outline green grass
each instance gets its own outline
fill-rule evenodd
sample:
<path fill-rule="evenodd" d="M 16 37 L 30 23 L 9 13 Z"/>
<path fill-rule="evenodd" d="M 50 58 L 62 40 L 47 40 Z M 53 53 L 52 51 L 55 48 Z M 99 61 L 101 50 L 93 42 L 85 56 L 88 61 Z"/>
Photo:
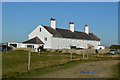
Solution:
<path fill-rule="evenodd" d="M 38 68 L 30 71 L 31 72 L 21 72 L 23 73 L 19 72 L 14 72 L 10 73 L 12 72 L 8 73 L 6 74 L 9 75 L 8 78 L 32 78 L 36 77 L 36 73 L 37 75 L 41 75 L 51 72 L 56 71 L 61 69 L 65 69 L 65 68 L 69 67 L 69 66 L 77 63 L 77 61 L 71 61 L 69 62 L 64 64 L 60 64 L 52 66 L 42 68 Z"/>
<path fill-rule="evenodd" d="M 15 51 L 13 51 L 3 52 L 3 58 L 2 62 L 3 60 L 3 66 L 2 64 L 3 70 L 3 77 L 9 77 L 9 76 L 17 74 L 19 77 L 19 73 L 22 74 L 20 73 L 24 74 L 22 73 L 27 73 L 27 67 L 28 57 L 28 53 L 27 51 L 17 50 Z M 66 63 L 70 61 L 69 57 L 71 56 L 67 54 L 54 53 L 46 52 L 42 52 L 39 54 L 35 52 L 34 52 L 32 53 L 31 54 L 31 71 L 35 70 L 39 68 L 42 68 L 40 69 L 47 67 L 53 66 Z M 75 55 L 72 57 L 76 58 L 79 56 L 75 56 Z M 16 77 L 15 75 L 14 77 Z"/>
<path fill-rule="evenodd" d="M 57 53 L 46 52 L 42 52 L 39 54 L 35 52 L 32 52 L 31 55 L 31 69 L 28 73 L 27 68 L 28 57 L 28 53 L 27 51 L 19 50 L 15 50 L 17 51 L 13 51 L 3 52 L 2 57 L 2 59 L 3 63 L 2 61 L 3 78 L 24 78 L 35 77 L 37 75 L 41 75 L 51 72 L 58 70 L 63 69 L 70 67 L 72 66 L 70 65 L 75 65 L 85 62 L 95 61 L 106 60 L 112 60 L 110 59 L 118 60 L 118 58 L 112 58 L 107 55 L 109 57 L 96 57 L 93 55 L 89 55 L 89 58 L 84 60 L 82 59 L 82 55 L 73 54 L 75 55 L 73 55 L 73 60 L 70 60 L 70 54 L 66 53 L 61 53 L 55 52 Z M 81 59 L 79 60 L 74 60 L 76 59 Z"/>
<path fill-rule="evenodd" d="M 115 78 L 116 78 L 120 79 L 120 63 L 113 65 L 112 68 L 112 74 L 113 72 L 112 76 Z"/>

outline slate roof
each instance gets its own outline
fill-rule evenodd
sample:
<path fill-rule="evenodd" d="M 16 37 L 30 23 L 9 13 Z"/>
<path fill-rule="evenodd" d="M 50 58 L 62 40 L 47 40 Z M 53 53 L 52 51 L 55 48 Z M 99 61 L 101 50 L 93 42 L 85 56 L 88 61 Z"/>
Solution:
<path fill-rule="evenodd" d="M 69 30 L 65 29 L 58 28 L 54 29 L 50 27 L 46 26 L 43 26 L 46 30 L 52 34 L 53 34 L 53 37 L 57 37 L 66 38 L 79 39 L 89 40 L 93 40 L 100 41 L 100 39 L 93 33 L 86 34 L 85 32 L 75 31 L 73 32 Z"/>
<path fill-rule="evenodd" d="M 38 44 L 45 44 L 37 37 L 35 37 L 31 39 L 24 42 L 21 43 L 25 43 Z"/>

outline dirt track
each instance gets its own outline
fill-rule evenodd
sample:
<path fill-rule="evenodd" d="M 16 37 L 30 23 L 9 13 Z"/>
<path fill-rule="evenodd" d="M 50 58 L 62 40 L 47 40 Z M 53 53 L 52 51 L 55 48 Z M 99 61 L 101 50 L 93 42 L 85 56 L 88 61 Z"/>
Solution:
<path fill-rule="evenodd" d="M 110 61 L 104 61 L 92 62 L 84 63 L 73 66 L 66 69 L 61 70 L 49 73 L 44 75 L 38 76 L 36 77 L 41 78 L 84 78 L 88 77 L 93 78 L 112 78 L 111 74 L 112 76 L 111 70 L 111 66 L 118 63 L 118 61 L 117 60 L 114 60 Z M 85 73 L 83 74 L 79 72 L 94 72 L 92 74 L 88 73 Z"/>

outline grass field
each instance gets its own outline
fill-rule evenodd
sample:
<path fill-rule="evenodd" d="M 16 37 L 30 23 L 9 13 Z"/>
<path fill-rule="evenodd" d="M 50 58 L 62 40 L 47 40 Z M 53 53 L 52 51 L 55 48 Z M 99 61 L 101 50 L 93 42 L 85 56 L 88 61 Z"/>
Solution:
<path fill-rule="evenodd" d="M 7 75 L 8 76 L 4 75 L 5 74 L 10 74 L 15 72 L 16 73 L 20 72 L 19 73 L 27 72 L 27 67 L 28 57 L 28 53 L 27 51 L 17 50 L 18 51 L 13 51 L 3 52 L 3 66 L 2 64 L 3 68 L 3 75 L 5 77 L 10 77 Z M 39 68 L 42 68 L 50 66 L 58 65 L 66 63 L 70 61 L 70 55 L 66 54 L 52 53 L 47 52 L 43 52 L 40 54 L 34 52 L 34 53 L 31 54 L 31 71 Z M 75 54 L 73 57 L 74 59 L 78 57 L 79 56 L 75 56 Z"/>
<path fill-rule="evenodd" d="M 88 60 L 87 58 L 83 59 L 82 56 L 83 55 L 78 55 L 74 54 L 72 60 L 70 60 L 70 54 L 60 53 L 43 52 L 40 53 L 40 54 L 33 52 L 31 54 L 31 65 L 30 69 L 31 69 L 28 73 L 27 69 L 28 57 L 28 51 L 18 50 L 14 51 L 12 51 L 4 52 L 2 54 L 2 64 L 3 76 L 1 77 L 6 78 L 18 78 L 33 77 L 37 75 L 40 75 L 48 73 L 54 71 L 65 68 L 70 67 L 72 65 L 78 65 L 76 64 L 90 61 L 109 60 L 114 59 L 118 59 L 118 57 L 113 57 L 110 55 L 104 55 L 102 54 L 98 56 L 96 55 L 89 55 L 89 56 Z"/>
<path fill-rule="evenodd" d="M 120 67 L 120 63 L 117 64 L 112 66 L 112 69 L 113 75 L 112 75 L 115 79 L 116 77 L 119 78 L 119 80 L 120 80 Z"/>

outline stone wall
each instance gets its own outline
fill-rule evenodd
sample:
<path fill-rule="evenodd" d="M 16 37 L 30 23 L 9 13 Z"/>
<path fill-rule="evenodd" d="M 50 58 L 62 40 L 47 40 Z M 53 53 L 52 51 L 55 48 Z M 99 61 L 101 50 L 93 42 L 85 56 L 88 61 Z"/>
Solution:
<path fill-rule="evenodd" d="M 95 54 L 95 52 L 96 54 L 95 49 L 86 49 L 82 50 L 70 49 L 45 49 L 46 51 L 51 52 L 55 52 L 64 53 L 68 53 L 79 54 L 86 53 L 91 54 Z M 110 49 L 100 49 L 102 50 L 98 49 L 96 50 L 98 50 L 98 54 L 102 54 L 103 52 L 103 54 L 109 52 Z M 31 49 L 27 48 L 15 48 L 12 50 L 24 50 L 28 51 Z M 33 49 L 30 51 L 35 52 L 35 49 Z M 120 50 L 118 50 L 119 51 L 120 53 Z"/>
<path fill-rule="evenodd" d="M 46 49 L 46 51 L 53 52 L 68 53 L 79 54 L 85 53 L 94 54 L 96 53 L 95 50 L 96 49 L 87 49 L 81 50 L 69 49 Z M 105 53 L 109 52 L 110 49 L 101 49 L 103 50 L 98 50 L 99 55 L 101 53 Z"/>

